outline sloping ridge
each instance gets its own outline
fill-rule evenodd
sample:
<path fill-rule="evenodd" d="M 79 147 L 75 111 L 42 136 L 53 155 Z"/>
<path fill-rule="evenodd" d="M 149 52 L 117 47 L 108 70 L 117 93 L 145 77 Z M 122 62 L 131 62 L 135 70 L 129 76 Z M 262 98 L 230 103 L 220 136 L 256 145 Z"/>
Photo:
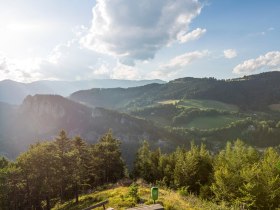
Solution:
<path fill-rule="evenodd" d="M 163 100 L 198 99 L 202 99 L 215 100 L 239 106 L 242 109 L 264 109 L 271 104 L 280 102 L 280 72 L 268 72 L 256 75 L 246 76 L 237 79 L 225 80 L 218 80 L 214 78 L 193 78 L 189 77 L 177 79 L 164 84 L 154 84 L 131 88 L 105 89 L 95 89 L 79 91 L 70 95 L 71 99 L 82 102 L 94 107 L 99 106 L 114 109 L 120 109 L 138 107 L 150 105 L 157 101 Z"/>

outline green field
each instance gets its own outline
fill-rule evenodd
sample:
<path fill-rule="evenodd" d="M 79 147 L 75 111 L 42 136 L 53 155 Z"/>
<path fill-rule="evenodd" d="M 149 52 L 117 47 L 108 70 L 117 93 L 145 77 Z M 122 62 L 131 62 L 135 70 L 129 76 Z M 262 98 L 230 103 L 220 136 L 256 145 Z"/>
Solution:
<path fill-rule="evenodd" d="M 179 100 L 168 100 L 164 101 L 160 101 L 156 103 L 163 104 L 171 104 L 175 105 L 177 103 L 181 101 Z"/>
<path fill-rule="evenodd" d="M 228 104 L 222 102 L 210 100 L 200 100 L 192 99 L 188 99 L 186 100 L 182 100 L 178 102 L 178 105 L 183 106 L 187 108 L 191 108 L 208 109 L 212 109 L 221 110 L 225 111 L 236 112 L 239 110 L 237 106 L 236 105 Z"/>
<path fill-rule="evenodd" d="M 191 128 L 206 129 L 219 128 L 227 126 L 227 125 L 240 119 L 239 117 L 228 115 L 218 115 L 220 116 L 206 117 L 198 117 L 196 118 L 186 125 L 187 128 Z"/>
<path fill-rule="evenodd" d="M 166 106 L 166 110 L 163 111 L 164 107 L 160 107 L 161 112 L 159 112 L 155 109 L 149 112 L 144 113 L 137 115 L 154 122 L 160 126 L 172 126 L 172 119 L 178 115 L 184 110 L 193 109 L 207 110 L 212 109 L 219 111 L 226 112 L 231 112 L 227 114 L 219 113 L 215 116 L 197 116 L 191 121 L 187 124 L 183 125 L 184 127 L 189 128 L 208 129 L 225 127 L 227 125 L 240 119 L 240 117 L 234 116 L 236 115 L 231 113 L 236 113 L 240 110 L 237 106 L 217 101 L 209 100 L 205 100 L 187 99 L 185 100 L 173 100 L 157 101 L 153 108 L 157 108 L 158 104 L 165 105 L 174 105 L 178 111 L 174 112 L 169 111 L 170 107 Z"/>

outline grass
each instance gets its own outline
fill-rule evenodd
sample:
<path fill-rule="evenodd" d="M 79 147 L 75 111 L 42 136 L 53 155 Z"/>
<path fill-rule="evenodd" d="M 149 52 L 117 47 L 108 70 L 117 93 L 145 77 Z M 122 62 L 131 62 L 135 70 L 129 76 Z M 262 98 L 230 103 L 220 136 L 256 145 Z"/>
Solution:
<path fill-rule="evenodd" d="M 129 187 L 118 187 L 116 188 L 110 189 L 86 195 L 81 196 L 79 204 L 77 206 L 74 202 L 74 200 L 67 202 L 63 204 L 57 204 L 52 210 L 79 210 L 90 206 L 103 200 L 108 199 L 109 201 L 105 208 L 111 207 L 117 210 L 127 209 L 128 208 L 141 205 L 142 204 L 136 204 L 134 200 L 128 197 Z M 193 195 L 182 196 L 178 193 L 174 191 L 160 188 L 159 191 L 159 198 L 157 202 L 163 205 L 166 210 L 206 210 L 210 209 L 225 210 L 230 209 L 222 205 L 217 205 L 209 201 L 204 201 Z M 142 186 L 139 189 L 140 202 L 147 204 L 152 204 L 152 200 L 150 198 L 150 188 Z M 96 208 L 96 210 L 101 210 L 104 208 Z"/>
<path fill-rule="evenodd" d="M 224 127 L 229 124 L 238 120 L 240 120 L 240 118 L 235 116 L 229 115 L 217 115 L 219 116 L 203 117 L 198 117 L 196 118 L 186 125 L 187 128 L 191 128 L 206 129 L 219 128 Z"/>
<path fill-rule="evenodd" d="M 179 106 L 183 106 L 187 108 L 191 108 L 208 109 L 213 109 L 227 111 L 234 112 L 238 112 L 239 109 L 238 108 L 236 105 L 227 104 L 222 102 L 210 100 L 203 100 L 190 99 L 186 100 L 182 100 L 179 102 L 178 103 Z"/>
<path fill-rule="evenodd" d="M 160 101 L 158 102 L 157 103 L 165 105 L 168 104 L 173 104 L 174 105 L 180 101 L 181 100 L 168 100 L 164 101 Z"/>

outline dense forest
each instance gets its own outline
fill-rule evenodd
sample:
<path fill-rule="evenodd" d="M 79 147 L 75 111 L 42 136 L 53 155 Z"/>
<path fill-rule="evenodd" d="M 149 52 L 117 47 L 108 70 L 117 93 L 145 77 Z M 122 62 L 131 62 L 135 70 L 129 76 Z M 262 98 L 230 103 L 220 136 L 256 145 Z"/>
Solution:
<path fill-rule="evenodd" d="M 174 151 L 168 154 L 161 152 L 160 148 L 152 150 L 147 141 L 143 141 L 137 152 L 132 170 L 128 171 L 121 154 L 120 141 L 114 137 L 111 131 L 106 132 L 95 144 L 86 143 L 81 137 L 69 138 L 63 129 L 54 140 L 34 144 L 25 152 L 19 155 L 15 161 L 10 161 L 3 157 L 0 160 L 0 202 L 1 209 L 50 209 L 58 202 L 62 203 L 74 198 L 78 204 L 80 195 L 93 191 L 99 186 L 116 182 L 124 177 L 134 179 L 142 178 L 148 183 L 180 191 L 182 195 L 191 193 L 203 199 L 209 200 L 214 203 L 224 203 L 228 206 L 237 206 L 247 209 L 275 209 L 280 207 L 280 158 L 279 147 L 269 147 L 263 151 L 259 151 L 239 140 L 227 143 L 225 148 L 215 154 L 211 153 L 203 143 L 199 146 L 192 143 L 190 149 L 179 147 Z"/>

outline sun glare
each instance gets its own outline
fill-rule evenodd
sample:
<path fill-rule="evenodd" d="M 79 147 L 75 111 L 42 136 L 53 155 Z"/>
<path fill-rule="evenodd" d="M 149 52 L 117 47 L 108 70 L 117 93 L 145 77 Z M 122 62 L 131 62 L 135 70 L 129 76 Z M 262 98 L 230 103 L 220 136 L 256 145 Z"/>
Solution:
<path fill-rule="evenodd" d="M 25 32 L 30 33 L 30 32 L 35 30 L 39 30 L 43 27 L 39 24 L 26 22 L 13 22 L 8 24 L 7 23 L 6 29 L 9 30 L 13 32 Z"/>

